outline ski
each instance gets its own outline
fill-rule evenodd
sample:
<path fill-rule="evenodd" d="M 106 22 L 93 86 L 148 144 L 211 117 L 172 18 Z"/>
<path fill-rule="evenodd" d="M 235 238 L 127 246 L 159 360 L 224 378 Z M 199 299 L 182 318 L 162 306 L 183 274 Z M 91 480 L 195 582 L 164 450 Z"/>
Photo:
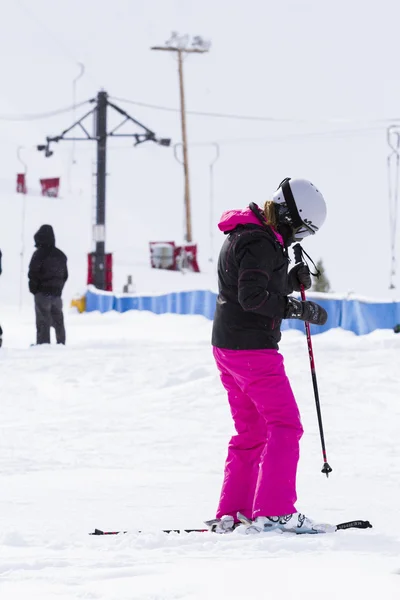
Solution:
<path fill-rule="evenodd" d="M 340 530 L 345 530 L 353 528 L 359 529 L 363 529 L 372 528 L 370 521 L 358 520 L 351 521 L 342 523 L 335 525 L 319 524 L 328 528 L 326 531 L 320 530 L 316 530 L 294 531 L 287 530 L 289 531 L 279 530 L 283 533 L 293 533 L 296 535 L 312 535 L 321 534 L 332 533 L 336 532 Z M 248 528 L 254 527 L 254 522 L 238 511 L 237 516 L 242 525 Z M 271 529 L 271 531 L 276 531 L 276 529 Z M 264 532 L 258 532 L 261 533 L 266 533 Z"/>
<path fill-rule="evenodd" d="M 365 529 L 372 528 L 370 521 L 357 520 L 346 522 L 338 524 L 334 526 L 335 528 L 333 532 L 350 529 Z M 158 531 L 165 534 L 176 533 L 180 534 L 183 533 L 207 533 L 211 531 L 208 529 L 190 529 L 163 529 Z M 126 534 L 130 532 L 126 530 L 116 531 L 105 531 L 96 528 L 93 532 L 89 533 L 89 535 L 100 536 Z M 244 516 L 245 523 L 241 522 L 249 527 L 252 522 Z M 132 531 L 132 533 L 145 533 L 142 529 L 137 531 Z M 296 535 L 308 535 L 306 533 Z M 152 533 L 150 529 L 147 533 Z M 320 533 L 319 531 L 314 533 Z"/>
<path fill-rule="evenodd" d="M 166 534 L 175 533 L 201 533 L 208 532 L 208 529 L 163 529 L 158 531 Z M 130 532 L 126 531 L 104 531 L 96 528 L 93 532 L 89 533 L 89 535 L 101 536 L 104 535 L 111 535 L 126 534 Z M 145 533 L 141 530 L 139 530 L 134 533 Z"/>

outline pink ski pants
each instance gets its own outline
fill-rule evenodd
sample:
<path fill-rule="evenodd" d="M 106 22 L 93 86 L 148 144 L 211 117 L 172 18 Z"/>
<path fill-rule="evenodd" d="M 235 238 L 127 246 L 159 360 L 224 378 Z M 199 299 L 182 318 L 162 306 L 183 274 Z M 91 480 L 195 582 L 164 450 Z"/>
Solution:
<path fill-rule="evenodd" d="M 303 433 L 299 412 L 290 384 L 285 372 L 283 358 L 277 350 L 271 349 L 245 350 L 228 350 L 214 347 L 213 352 L 223 385 L 227 392 L 232 416 L 237 434 L 232 437 L 229 444 L 220 499 L 216 517 L 230 514 L 236 519 L 236 512 L 240 511 L 249 518 L 254 519 L 258 516 L 277 516 L 295 513 L 296 491 L 296 474 L 299 455 L 299 441 Z"/>

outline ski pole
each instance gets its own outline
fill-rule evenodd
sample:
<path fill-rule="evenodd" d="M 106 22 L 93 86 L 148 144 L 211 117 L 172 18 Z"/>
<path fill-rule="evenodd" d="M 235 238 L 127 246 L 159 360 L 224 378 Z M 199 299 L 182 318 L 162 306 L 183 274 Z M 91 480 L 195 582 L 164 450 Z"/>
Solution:
<path fill-rule="evenodd" d="M 321 412 L 315 365 L 309 322 L 305 321 L 305 326 L 308 348 L 312 380 L 314 392 L 319 429 L 322 451 L 323 459 L 324 463 L 321 472 L 326 474 L 327 478 L 332 469 L 328 463 L 327 458 Z M 293 248 L 296 264 L 303 262 L 302 259 L 303 250 L 300 244 L 298 243 L 293 246 Z M 300 284 L 301 296 L 302 301 L 306 301 L 304 286 Z"/>

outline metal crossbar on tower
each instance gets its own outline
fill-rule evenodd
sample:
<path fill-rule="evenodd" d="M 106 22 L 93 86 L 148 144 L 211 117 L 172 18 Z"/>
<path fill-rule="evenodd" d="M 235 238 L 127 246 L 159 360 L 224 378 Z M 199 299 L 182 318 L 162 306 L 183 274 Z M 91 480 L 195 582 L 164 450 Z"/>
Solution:
<path fill-rule="evenodd" d="M 39 151 L 43 151 L 46 157 L 52 156 L 53 152 L 50 148 L 51 144 L 61 141 L 82 141 L 91 140 L 97 142 L 96 202 L 96 221 L 94 227 L 93 237 L 95 245 L 94 284 L 96 288 L 104 290 L 106 286 L 105 251 L 106 199 L 106 176 L 107 154 L 107 137 L 132 137 L 135 141 L 134 146 L 150 140 L 162 146 L 170 146 L 171 140 L 166 138 L 158 138 L 154 132 L 135 119 L 122 109 L 109 100 L 107 92 L 103 90 L 98 92 L 97 97 L 89 101 L 95 105 L 93 109 L 88 112 L 58 136 L 46 137 L 46 144 L 36 146 Z M 123 121 L 111 130 L 107 130 L 107 116 L 108 108 L 111 108 L 123 117 Z M 132 122 L 141 129 L 142 133 L 119 133 L 120 128 L 127 122 Z M 83 123 L 90 115 L 94 115 L 94 132 L 90 133 Z M 81 130 L 81 137 L 71 136 L 73 130 Z"/>

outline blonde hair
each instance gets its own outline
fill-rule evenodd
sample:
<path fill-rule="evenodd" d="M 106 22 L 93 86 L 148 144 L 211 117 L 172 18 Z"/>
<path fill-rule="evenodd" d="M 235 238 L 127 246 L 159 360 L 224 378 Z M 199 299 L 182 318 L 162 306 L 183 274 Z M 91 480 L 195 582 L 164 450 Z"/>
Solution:
<path fill-rule="evenodd" d="M 266 201 L 263 208 L 263 212 L 268 225 L 272 226 L 275 229 L 277 229 L 277 222 L 275 210 L 275 205 L 273 201 L 267 200 L 269 201 Z"/>

